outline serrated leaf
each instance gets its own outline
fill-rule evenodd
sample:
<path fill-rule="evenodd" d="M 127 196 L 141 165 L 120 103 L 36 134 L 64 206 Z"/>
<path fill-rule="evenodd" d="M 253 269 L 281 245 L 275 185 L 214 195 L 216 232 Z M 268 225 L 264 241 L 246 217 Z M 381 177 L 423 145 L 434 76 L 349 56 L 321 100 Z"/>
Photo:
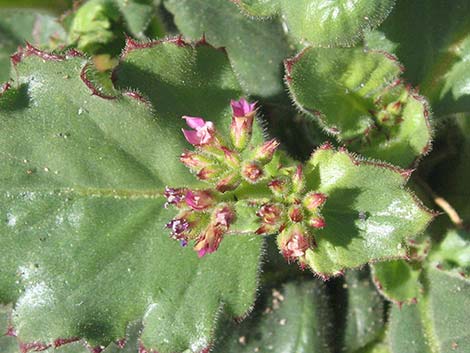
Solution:
<path fill-rule="evenodd" d="M 425 100 L 399 82 L 399 78 L 402 68 L 395 58 L 383 52 L 365 51 L 361 48 L 341 49 L 308 48 L 295 58 L 286 62 L 287 80 L 289 89 L 294 101 L 304 112 L 320 120 L 325 129 L 347 145 L 351 150 L 359 152 L 367 157 L 378 158 L 403 167 L 407 167 L 420 156 L 428 151 L 431 139 L 431 132 L 428 119 L 429 112 Z"/>
<path fill-rule="evenodd" d="M 271 295 L 264 297 L 263 306 L 258 308 L 252 316 L 240 325 L 227 325 L 221 335 L 222 337 L 215 347 L 214 352 L 219 353 L 255 352 L 294 353 L 302 352 L 309 353 L 327 353 L 332 351 L 329 338 L 332 323 L 331 314 L 324 286 L 315 281 L 293 282 L 285 284 L 281 290 L 273 289 Z"/>
<path fill-rule="evenodd" d="M 208 41 L 215 46 L 225 47 L 229 57 L 245 91 L 249 94 L 266 98 L 282 94 L 284 90 L 282 79 L 282 61 L 290 55 L 291 51 L 278 20 L 268 20 L 260 22 L 254 22 L 239 12 L 235 4 L 231 3 L 227 0 L 165 0 L 165 6 L 175 15 L 175 22 L 181 32 L 187 37 L 196 40 L 205 35 Z"/>
<path fill-rule="evenodd" d="M 414 267 L 409 263 L 404 260 L 397 260 L 378 263 L 372 265 L 372 275 L 378 289 L 387 299 L 399 304 L 413 301 L 417 299 L 422 288 L 419 279 L 421 271 L 420 267 Z"/>
<path fill-rule="evenodd" d="M 379 29 L 388 40 L 396 45 L 395 53 L 406 67 L 405 77 L 415 85 L 419 85 L 422 93 L 430 99 L 436 116 L 445 115 L 456 112 L 470 112 L 470 99 L 468 90 L 470 77 L 468 67 L 470 21 L 466 14 L 470 12 L 470 3 L 465 0 L 458 0 L 448 3 L 437 0 L 423 1 L 416 1 L 398 0 L 395 8 Z M 366 40 L 369 46 L 375 48 L 382 48 L 383 42 L 372 41 Z"/>
<path fill-rule="evenodd" d="M 309 189 L 318 190 L 329 197 L 322 211 L 326 224 L 324 228 L 315 232 L 317 247 L 308 250 L 306 255 L 308 263 L 314 272 L 327 275 L 335 274 L 345 268 L 357 267 L 369 262 L 401 257 L 405 257 L 406 249 L 405 240 L 422 232 L 433 217 L 429 210 L 425 209 L 404 186 L 407 178 L 403 171 L 387 165 L 359 160 L 343 150 L 335 151 L 328 147 L 317 149 L 308 162 L 305 171 Z"/>
<path fill-rule="evenodd" d="M 373 28 L 380 24 L 394 6 L 394 0 L 380 0 L 376 1 L 362 0 L 353 2 L 345 0 L 336 1 L 318 0 L 232 0 L 251 16 L 271 16 L 278 15 L 282 17 L 285 22 L 286 29 L 293 37 L 302 42 L 308 42 L 317 46 L 335 45 L 346 46 L 354 44 L 362 35 L 364 30 Z"/>
<path fill-rule="evenodd" d="M 461 353 L 469 351 L 470 347 L 470 341 L 468 333 L 468 321 L 470 302 L 470 281 L 457 274 L 439 270 L 431 266 L 426 271 L 427 281 L 424 296 L 418 299 L 418 305 L 404 306 L 401 310 L 396 307 L 392 308 L 390 328 L 390 341 L 392 352 L 397 353 L 405 351 L 412 353 Z"/>
<path fill-rule="evenodd" d="M 39 46 L 43 45 L 48 46 L 51 42 L 63 40 L 65 35 L 61 26 L 56 22 L 54 17 L 45 13 L 38 12 L 34 12 L 30 10 L 20 10 L 0 9 L 0 82 L 8 81 L 10 74 L 10 57 L 17 49 L 18 45 L 23 45 L 26 40 L 32 43 Z"/>
<path fill-rule="evenodd" d="M 345 286 L 347 289 L 346 315 L 343 347 L 341 351 L 344 352 L 352 353 L 364 348 L 379 338 L 384 329 L 384 303 L 370 279 L 369 271 L 348 271 L 345 276 Z"/>
<path fill-rule="evenodd" d="M 230 99 L 239 97 L 240 90 L 225 54 L 208 46 L 194 46 L 168 41 L 153 48 L 164 72 L 144 78 L 155 87 L 166 87 L 162 97 L 168 101 L 154 110 L 135 92 L 114 92 L 115 96 L 92 85 L 87 76 L 89 64 L 85 59 L 72 55 L 68 58 L 41 52 L 31 47 L 25 49 L 21 63 L 17 65 L 16 88 L 7 90 L 0 98 L 1 203 L 0 248 L 9 255 L 0 257 L 0 302 L 15 302 L 14 326 L 22 342 L 38 341 L 48 343 L 58 338 L 82 337 L 92 345 L 105 345 L 124 336 L 127 323 L 139 319 L 144 319 L 143 344 L 162 353 L 184 351 L 198 352 L 210 344 L 218 315 L 222 310 L 232 316 L 243 316 L 254 300 L 262 238 L 247 236 L 227 237 L 217 253 L 200 260 L 192 249 L 182 248 L 169 238 L 164 226 L 174 213 L 164 209 L 161 194 L 165 185 L 192 185 L 193 178 L 179 162 L 178 157 L 186 144 L 180 130 L 183 125 L 182 112 L 200 114 L 216 122 L 230 120 L 226 108 Z M 170 83 L 180 82 L 180 72 L 191 73 L 183 89 Z M 193 99 L 195 90 L 201 90 L 201 99 Z M 203 77 L 207 86 L 197 85 Z M 209 62 L 209 69 L 200 64 Z"/>

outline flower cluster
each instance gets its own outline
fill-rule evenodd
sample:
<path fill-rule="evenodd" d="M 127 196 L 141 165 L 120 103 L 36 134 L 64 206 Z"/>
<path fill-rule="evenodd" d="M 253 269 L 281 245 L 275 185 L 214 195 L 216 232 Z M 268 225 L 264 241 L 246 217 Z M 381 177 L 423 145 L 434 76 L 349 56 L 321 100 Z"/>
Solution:
<path fill-rule="evenodd" d="M 222 239 L 236 220 L 236 202 L 246 201 L 257 208 L 256 215 L 259 225 L 255 233 L 261 235 L 278 234 L 278 243 L 281 251 L 287 261 L 297 261 L 303 266 L 306 262 L 306 251 L 315 246 L 314 231 L 325 226 L 325 221 L 320 212 L 327 199 L 326 195 L 313 191 L 307 192 L 305 178 L 301 165 L 296 165 L 289 160 L 281 162 L 281 154 L 278 150 L 279 142 L 273 139 L 257 145 L 252 140 L 252 132 L 256 111 L 256 103 L 250 103 L 244 99 L 231 101 L 232 117 L 230 128 L 230 138 L 227 139 L 219 133 L 213 123 L 200 117 L 182 116 L 190 129 L 183 129 L 184 138 L 195 147 L 193 151 L 185 151 L 179 159 L 185 164 L 197 178 L 208 183 L 211 187 L 201 190 L 167 187 L 165 191 L 166 206 L 171 205 L 179 210 L 178 215 L 167 224 L 173 238 L 180 241 L 182 246 L 186 246 L 188 242 L 194 240 L 194 248 L 200 257 L 216 251 Z M 249 188 L 253 184 L 257 184 L 255 188 Z"/>

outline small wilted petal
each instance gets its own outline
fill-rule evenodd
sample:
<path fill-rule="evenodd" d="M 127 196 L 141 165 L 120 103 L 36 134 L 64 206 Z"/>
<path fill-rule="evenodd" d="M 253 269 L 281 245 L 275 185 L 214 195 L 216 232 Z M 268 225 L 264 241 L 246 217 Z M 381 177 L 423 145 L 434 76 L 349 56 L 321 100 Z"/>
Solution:
<path fill-rule="evenodd" d="M 280 143 L 275 139 L 273 139 L 266 142 L 261 146 L 257 148 L 254 154 L 254 159 L 264 164 L 269 163 L 272 159 L 275 152 L 279 146 Z"/>
<path fill-rule="evenodd" d="M 218 232 L 211 223 L 206 229 L 202 235 L 198 238 L 194 247 L 194 250 L 198 252 L 198 257 L 202 257 L 208 254 L 215 252 L 218 248 L 223 237 L 223 233 Z"/>
<path fill-rule="evenodd" d="M 180 204 L 185 200 L 186 190 L 181 188 L 171 188 L 167 186 L 168 187 L 165 187 L 164 196 L 167 200 L 168 201 L 164 204 L 166 209 L 169 205 L 173 205 L 177 206 Z"/>
<path fill-rule="evenodd" d="M 244 164 L 242 168 L 242 175 L 245 179 L 251 183 L 256 183 L 263 175 L 263 171 L 261 167 L 258 163 L 254 162 L 251 162 Z"/>
<path fill-rule="evenodd" d="M 306 252 L 310 247 L 309 237 L 303 230 L 300 226 L 294 226 L 294 227 L 287 229 L 280 235 L 281 239 L 280 247 L 283 255 L 287 261 L 294 261 L 305 256 Z"/>
<path fill-rule="evenodd" d="M 189 223 L 183 218 L 175 218 L 166 224 L 166 228 L 172 229 L 171 230 L 171 234 L 174 235 L 179 235 L 185 232 L 189 229 Z"/>
<path fill-rule="evenodd" d="M 307 194 L 305 198 L 304 199 L 304 205 L 309 211 L 314 212 L 319 208 L 324 205 L 327 199 L 327 197 L 325 194 L 316 192 L 312 192 L 312 193 Z"/>
<path fill-rule="evenodd" d="M 231 207 L 227 205 L 223 205 L 214 211 L 214 218 L 213 222 L 214 226 L 220 228 L 221 230 L 228 229 L 230 225 L 234 222 L 236 216 L 234 211 Z"/>
<path fill-rule="evenodd" d="M 210 191 L 206 190 L 187 190 L 185 197 L 186 204 L 191 208 L 195 210 L 200 211 L 207 209 L 213 205 L 215 201 L 213 195 Z"/>

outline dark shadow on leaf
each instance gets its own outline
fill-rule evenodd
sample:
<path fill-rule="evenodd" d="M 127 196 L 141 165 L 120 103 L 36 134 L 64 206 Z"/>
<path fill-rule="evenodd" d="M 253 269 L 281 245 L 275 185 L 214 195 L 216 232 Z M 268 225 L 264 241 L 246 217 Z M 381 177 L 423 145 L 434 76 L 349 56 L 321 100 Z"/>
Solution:
<path fill-rule="evenodd" d="M 368 216 L 367 212 L 353 208 L 357 198 L 361 192 L 359 188 L 345 189 L 337 189 L 328 195 L 328 199 L 322 211 L 322 214 L 326 222 L 326 227 L 317 233 L 317 239 L 325 240 L 336 246 L 347 247 L 353 239 L 362 237 L 360 230 L 357 226 L 358 221 L 363 222 Z"/>
<path fill-rule="evenodd" d="M 30 98 L 29 100 L 27 85 L 23 84 L 17 89 L 10 89 L 3 93 L 2 98 L 0 101 L 0 109 L 6 111 L 10 112 L 15 111 L 19 111 L 28 108 L 30 103 Z"/>

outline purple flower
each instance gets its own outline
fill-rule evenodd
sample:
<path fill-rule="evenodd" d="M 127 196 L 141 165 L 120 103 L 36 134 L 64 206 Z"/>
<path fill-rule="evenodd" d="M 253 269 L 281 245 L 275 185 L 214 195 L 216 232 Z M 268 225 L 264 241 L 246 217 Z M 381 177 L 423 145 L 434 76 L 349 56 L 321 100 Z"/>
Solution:
<path fill-rule="evenodd" d="M 192 144 L 197 146 L 201 146 L 209 144 L 214 140 L 215 134 L 215 128 L 213 123 L 209 121 L 206 122 L 205 120 L 199 117 L 194 117 L 184 116 L 181 118 L 185 119 L 188 126 L 194 130 L 188 130 L 182 129 L 184 135 L 187 141 Z"/>
<path fill-rule="evenodd" d="M 168 200 L 165 204 L 165 208 L 167 208 L 169 204 L 176 205 L 176 206 L 185 200 L 185 196 L 186 192 L 184 189 L 178 188 L 171 188 L 167 186 L 166 188 L 165 186 L 164 197 Z"/>
<path fill-rule="evenodd" d="M 178 236 L 182 234 L 187 230 L 189 229 L 189 224 L 185 219 L 181 218 L 175 218 L 170 221 L 170 222 L 166 224 L 166 228 L 172 229 L 171 230 L 171 234 L 174 236 Z"/>

